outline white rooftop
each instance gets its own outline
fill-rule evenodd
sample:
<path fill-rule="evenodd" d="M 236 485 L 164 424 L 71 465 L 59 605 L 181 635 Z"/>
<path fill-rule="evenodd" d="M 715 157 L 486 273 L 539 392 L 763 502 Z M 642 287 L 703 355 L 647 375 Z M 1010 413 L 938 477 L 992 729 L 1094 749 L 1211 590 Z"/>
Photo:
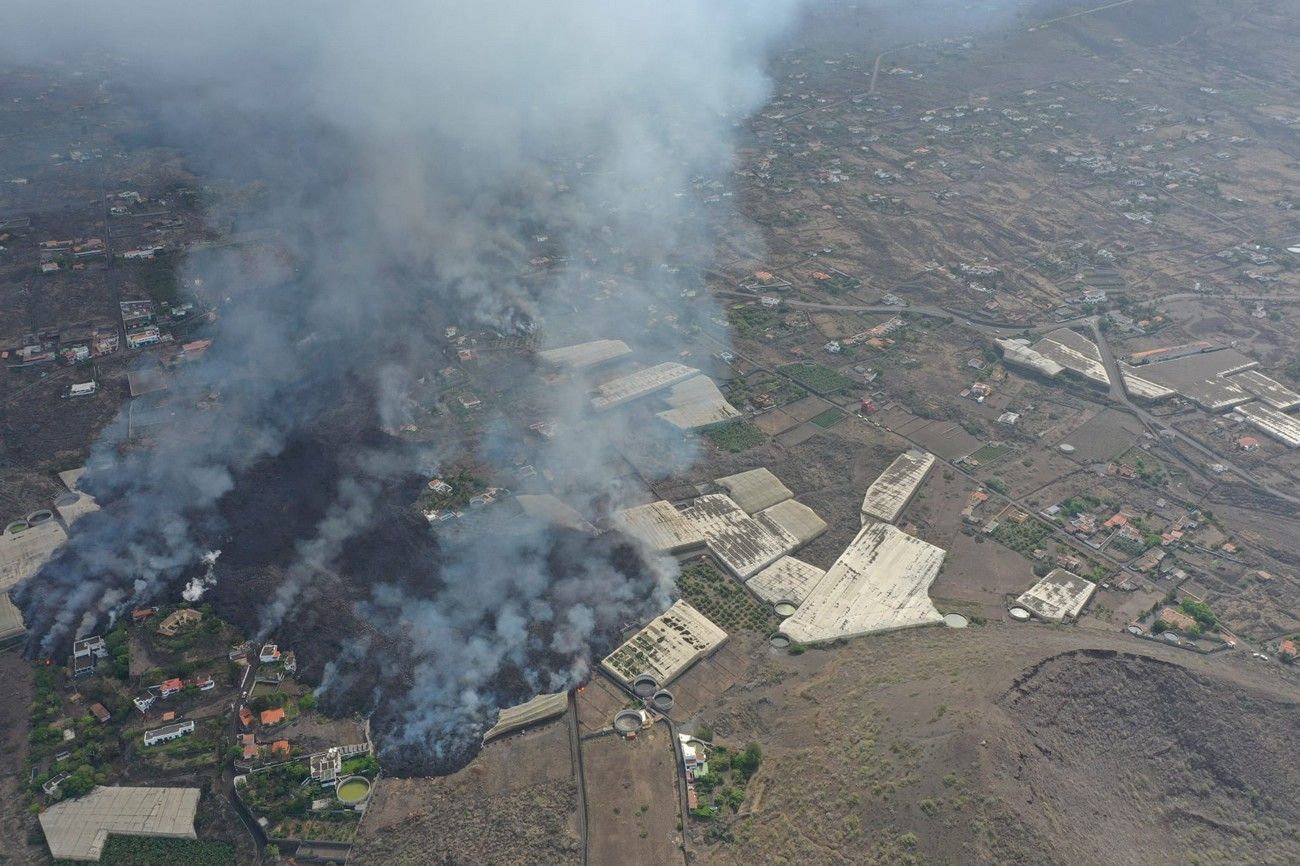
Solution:
<path fill-rule="evenodd" d="M 1300 394 L 1288 388 L 1279 382 L 1253 368 L 1231 377 L 1230 381 L 1252 394 L 1275 409 L 1286 411 L 1300 406 Z"/>
<path fill-rule="evenodd" d="M 792 497 L 793 493 L 768 468 L 759 468 L 716 479 L 716 483 L 727 491 L 731 499 L 750 515 L 755 513 Z"/>
<path fill-rule="evenodd" d="M 813 540 L 826 531 L 828 524 L 808 506 L 793 499 L 787 499 L 761 511 L 756 517 L 765 522 L 769 521 L 794 538 L 800 546 Z"/>
<path fill-rule="evenodd" d="M 827 641 L 849 636 L 941 622 L 942 617 L 930 601 L 928 590 L 937 575 L 945 557 L 944 550 L 907 534 L 887 523 L 871 521 L 867 523 L 840 557 L 813 588 L 795 613 L 782 624 L 782 630 L 794 640 L 808 643 Z"/>
<path fill-rule="evenodd" d="M 861 508 L 861 519 L 864 524 L 872 519 L 881 520 L 892 523 L 897 519 L 917 490 L 934 464 L 936 459 L 931 453 L 912 448 L 895 459 L 867 489 Z"/>
<path fill-rule="evenodd" d="M 1032 348 L 1027 340 L 1016 338 L 1011 339 L 998 339 L 994 341 L 1002 348 L 1004 358 L 1009 362 L 1032 369 L 1052 379 L 1064 370 L 1063 366 Z"/>
<path fill-rule="evenodd" d="M 193 825 L 200 794 L 199 788 L 107 787 L 100 786 L 82 798 L 60 802 L 40 814 L 39 819 L 51 853 L 55 859 L 98 860 L 109 833 L 195 839 L 196 835 Z"/>
<path fill-rule="evenodd" d="M 602 339 L 564 347 L 554 348 L 540 351 L 536 354 L 547 363 L 559 367 L 568 367 L 574 369 L 584 369 L 631 354 L 631 350 L 626 343 L 620 340 Z"/>
<path fill-rule="evenodd" d="M 670 408 L 657 413 L 657 417 L 682 430 L 691 430 L 710 426 L 740 417 L 742 413 L 727 401 L 712 379 L 701 374 L 673 386 L 665 399 Z"/>
<path fill-rule="evenodd" d="M 1064 368 L 1100 385 L 1109 387 L 1109 378 L 1098 347 L 1093 341 L 1067 328 L 1060 328 L 1045 334 L 1032 348 L 1036 352 Z"/>
<path fill-rule="evenodd" d="M 660 364 L 609 380 L 596 388 L 596 393 L 592 400 L 593 407 L 598 410 L 609 409 L 646 396 L 684 381 L 700 373 L 696 369 L 674 362 L 665 362 Z"/>
<path fill-rule="evenodd" d="M 50 519 L 36 525 L 12 532 L 0 532 L 0 591 L 6 591 L 23 580 L 35 574 L 67 540 L 68 536 L 62 525 L 56 520 Z"/>
<path fill-rule="evenodd" d="M 1143 377 L 1140 372 L 1140 368 L 1136 368 L 1123 361 L 1119 361 L 1118 366 L 1124 381 L 1124 385 L 1130 396 L 1155 401 L 1162 400 L 1173 396 L 1178 392 L 1174 389 L 1157 383 Z"/>
<path fill-rule="evenodd" d="M 1235 407 L 1235 411 L 1255 428 L 1290 447 L 1300 447 L 1300 419 L 1279 411 L 1264 403 L 1256 401 Z"/>
<path fill-rule="evenodd" d="M 21 613 L 13 603 L 8 593 L 0 593 L 0 643 L 20 634 L 25 630 L 24 622 Z"/>
<path fill-rule="evenodd" d="M 678 600 L 666 611 L 652 621 L 602 661 L 602 666 L 617 678 L 629 686 L 637 676 L 647 673 L 655 677 L 661 686 L 666 685 L 696 661 L 710 653 L 726 640 L 727 634 L 684 600 Z"/>
<path fill-rule="evenodd" d="M 737 578 L 746 579 L 800 545 L 799 540 L 774 521 L 761 514 L 751 517 L 730 498 L 721 494 L 711 494 L 694 499 L 682 512 L 701 531 L 710 550 Z"/>
<path fill-rule="evenodd" d="M 666 553 L 676 553 L 702 546 L 706 539 L 699 528 L 669 502 L 661 500 L 655 502 L 627 508 L 616 514 L 613 522 L 617 529 L 640 540 L 652 549 Z"/>
<path fill-rule="evenodd" d="M 791 556 L 784 556 L 748 580 L 746 584 L 758 597 L 770 603 L 789 602 L 797 605 L 801 604 L 815 586 L 826 574 L 824 570 Z"/>
<path fill-rule="evenodd" d="M 1060 623 L 1067 619 L 1077 617 L 1097 589 L 1096 584 L 1062 568 L 1055 568 L 1017 598 L 1016 603 L 1040 618 L 1051 622 Z"/>

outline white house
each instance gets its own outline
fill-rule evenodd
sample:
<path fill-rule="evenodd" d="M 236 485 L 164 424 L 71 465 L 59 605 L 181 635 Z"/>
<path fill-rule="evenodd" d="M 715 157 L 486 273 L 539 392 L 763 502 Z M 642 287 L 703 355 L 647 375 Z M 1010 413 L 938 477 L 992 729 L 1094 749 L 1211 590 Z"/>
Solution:
<path fill-rule="evenodd" d="M 151 746 L 160 743 L 170 741 L 194 732 L 195 724 L 193 720 L 187 720 L 144 732 L 144 745 Z"/>

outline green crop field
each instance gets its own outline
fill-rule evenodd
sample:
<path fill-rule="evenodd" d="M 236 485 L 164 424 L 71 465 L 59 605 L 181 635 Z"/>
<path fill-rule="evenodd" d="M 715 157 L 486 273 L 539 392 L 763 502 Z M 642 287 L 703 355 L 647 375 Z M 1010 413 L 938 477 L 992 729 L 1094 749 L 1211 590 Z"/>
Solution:
<path fill-rule="evenodd" d="M 794 363 L 779 368 L 781 372 L 799 384 L 815 392 L 823 394 L 829 394 L 846 390 L 854 385 L 853 381 L 833 370 L 818 364 L 812 364 Z"/>

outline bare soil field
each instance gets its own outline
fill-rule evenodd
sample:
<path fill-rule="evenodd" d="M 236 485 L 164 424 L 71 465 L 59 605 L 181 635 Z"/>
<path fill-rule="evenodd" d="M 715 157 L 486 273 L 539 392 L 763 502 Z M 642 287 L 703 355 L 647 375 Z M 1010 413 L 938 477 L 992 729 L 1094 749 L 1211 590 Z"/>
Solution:
<path fill-rule="evenodd" d="M 810 650 L 802 656 L 760 655 L 745 682 L 729 692 L 708 722 L 725 743 L 761 742 L 765 761 L 751 784 L 750 795 L 730 825 L 734 843 L 707 843 L 697 831 L 693 848 L 702 864 L 1090 864 L 1289 863 L 1297 851 L 1293 798 L 1297 769 L 1289 756 L 1300 741 L 1295 715 L 1300 690 L 1292 673 L 1272 664 L 1248 672 L 1249 657 L 1203 658 L 1089 630 L 999 624 L 963 630 L 926 629 L 856 640 L 835 651 Z"/>
<path fill-rule="evenodd" d="M 667 724 L 657 723 L 643 730 L 636 739 L 628 741 L 615 736 L 606 736 L 584 741 L 582 745 L 588 807 L 589 845 L 589 866 L 623 866 L 628 863 L 673 864 L 682 861 L 676 750 Z"/>
<path fill-rule="evenodd" d="M 576 825 L 577 791 L 569 742 L 568 719 L 563 719 L 495 742 L 484 749 L 471 765 L 453 775 L 436 778 L 381 779 L 361 827 L 351 862 L 381 866 L 494 866 L 498 864 L 580 864 L 581 844 Z"/>

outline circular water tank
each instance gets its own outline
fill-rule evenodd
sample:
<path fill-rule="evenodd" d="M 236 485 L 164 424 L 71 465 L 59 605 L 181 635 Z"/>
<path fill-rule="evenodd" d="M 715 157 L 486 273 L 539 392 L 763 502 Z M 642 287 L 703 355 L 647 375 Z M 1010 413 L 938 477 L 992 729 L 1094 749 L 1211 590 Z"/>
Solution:
<path fill-rule="evenodd" d="M 12 535 L 23 531 L 29 528 L 29 524 L 25 521 L 20 520 L 9 523 L 5 528 L 5 534 Z"/>
<path fill-rule="evenodd" d="M 1018 607 L 1013 607 L 1009 609 L 1009 614 L 1014 621 L 1021 622 L 1028 622 L 1031 618 L 1031 614 L 1025 609 Z"/>
<path fill-rule="evenodd" d="M 665 689 L 662 689 L 654 693 L 650 702 L 654 709 L 661 712 L 667 712 L 672 709 L 674 702 L 674 698 L 671 692 Z"/>
<path fill-rule="evenodd" d="M 48 510 L 39 510 L 29 515 L 26 519 L 29 524 L 34 526 L 48 521 L 53 518 L 53 513 Z"/>
<path fill-rule="evenodd" d="M 1131 634 L 1139 636 L 1144 633 L 1141 627 L 1135 625 L 1131 625 L 1127 627 L 1127 631 Z"/>
<path fill-rule="evenodd" d="M 649 698 L 655 693 L 658 688 L 658 684 L 655 678 L 648 674 L 644 674 L 634 679 L 632 685 L 633 692 L 640 698 L 644 700 Z"/>
<path fill-rule="evenodd" d="M 1058 447 L 1061 452 L 1068 454 L 1075 453 L 1076 447 L 1068 443 L 1061 443 Z"/>
<path fill-rule="evenodd" d="M 1290 253 L 1300 255 L 1300 245 L 1294 245 L 1287 248 L 1287 251 Z"/>
<path fill-rule="evenodd" d="M 966 628 L 969 623 L 968 619 L 963 615 L 955 613 L 950 613 L 943 616 L 944 625 L 951 628 Z"/>
<path fill-rule="evenodd" d="M 791 638 L 783 633 L 778 632 L 773 634 L 769 638 L 769 643 L 773 648 L 783 649 L 789 647 L 791 643 Z"/>
<path fill-rule="evenodd" d="M 788 601 L 781 601 L 775 604 L 774 609 L 777 616 L 784 618 L 791 616 L 796 612 L 798 606 L 793 603 Z"/>
<path fill-rule="evenodd" d="M 642 728 L 643 724 L 642 716 L 640 711 L 632 709 L 625 709 L 616 714 L 614 721 L 614 729 L 620 733 L 626 734 L 638 731 Z"/>

